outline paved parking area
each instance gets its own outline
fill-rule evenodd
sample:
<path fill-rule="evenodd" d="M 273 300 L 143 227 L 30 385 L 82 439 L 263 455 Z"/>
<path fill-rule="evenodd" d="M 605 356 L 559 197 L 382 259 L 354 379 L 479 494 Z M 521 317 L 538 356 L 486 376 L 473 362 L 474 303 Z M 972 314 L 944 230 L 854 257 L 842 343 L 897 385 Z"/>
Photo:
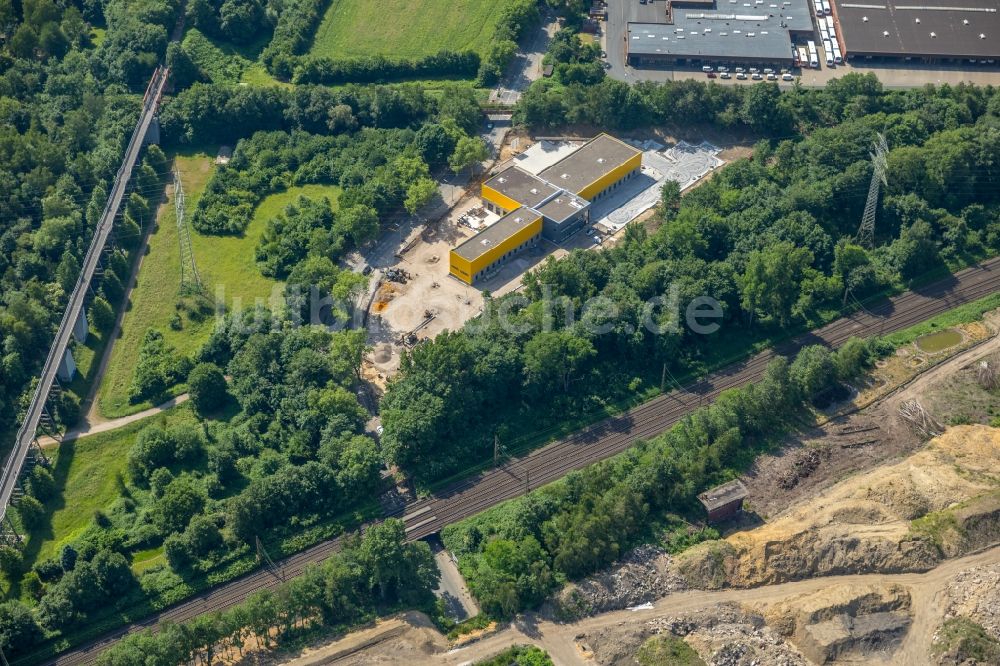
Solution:
<path fill-rule="evenodd" d="M 668 179 L 679 183 L 682 191 L 690 187 L 706 175 L 726 163 L 718 157 L 720 149 L 706 141 L 696 145 L 681 141 L 668 149 L 652 140 L 636 146 L 644 149 L 642 174 L 623 186 L 612 196 L 592 205 L 592 220 L 609 233 L 615 233 L 644 212 L 658 203 L 663 185 Z"/>

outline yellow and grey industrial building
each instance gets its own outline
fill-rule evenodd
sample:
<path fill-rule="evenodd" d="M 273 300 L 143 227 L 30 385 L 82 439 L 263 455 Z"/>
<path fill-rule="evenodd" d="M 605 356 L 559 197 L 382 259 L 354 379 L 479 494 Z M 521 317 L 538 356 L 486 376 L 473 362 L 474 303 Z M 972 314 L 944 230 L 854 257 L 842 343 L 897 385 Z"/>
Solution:
<path fill-rule="evenodd" d="M 524 249 L 535 246 L 542 239 L 557 243 L 562 242 L 590 222 L 590 204 L 609 195 L 623 183 L 640 173 L 642 152 L 618 139 L 607 134 L 601 134 L 557 162 L 535 175 L 517 166 L 508 167 L 483 183 L 481 195 L 487 209 L 502 216 L 497 222 L 452 250 L 450 254 L 450 274 L 469 284 L 494 273 L 501 266 Z"/>

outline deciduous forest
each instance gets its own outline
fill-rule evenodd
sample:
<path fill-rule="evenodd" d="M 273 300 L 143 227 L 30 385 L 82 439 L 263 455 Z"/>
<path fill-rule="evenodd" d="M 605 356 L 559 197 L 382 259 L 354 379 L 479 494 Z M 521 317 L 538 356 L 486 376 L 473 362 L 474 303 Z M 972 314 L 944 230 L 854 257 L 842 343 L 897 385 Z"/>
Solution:
<path fill-rule="evenodd" d="M 148 77 L 161 59 L 172 68 L 172 87 L 160 108 L 161 146 L 145 150 L 88 312 L 92 333 L 104 342 L 120 310 L 141 234 L 153 225 L 176 150 L 233 145 L 232 159 L 214 170 L 190 222 L 199 233 L 240 236 L 264 197 L 309 183 L 339 188 L 338 199 L 299 197 L 268 221 L 251 259 L 262 275 L 285 282 L 281 307 L 225 311 L 204 346 L 177 350 L 152 328 L 145 334 L 129 393 L 134 402 L 158 399 L 186 384 L 192 401 L 125 434 L 119 474 L 108 474 L 107 503 L 41 557 L 39 542 L 52 538 L 50 515 L 63 499 L 59 465 L 34 468 L 12 517 L 29 536 L 27 549 L 0 546 L 6 599 L 0 607 L 0 645 L 9 659 L 61 647 L 257 568 L 257 539 L 278 556 L 345 533 L 377 515 L 389 465 L 424 490 L 490 461 L 495 441 L 512 453 L 540 444 L 554 433 L 662 389 L 662 377 L 694 377 L 795 332 L 827 321 L 863 301 L 1000 252 L 1000 91 L 964 86 L 885 91 L 874 77 L 849 75 L 820 90 L 779 91 L 777 85 L 719 86 L 690 81 L 629 86 L 603 77 L 595 52 L 570 31 L 558 34 L 546 56 L 555 76 L 532 84 L 515 109 L 515 122 L 540 134 L 562 125 L 624 131 L 645 127 L 723 128 L 746 138 L 754 149 L 684 196 L 668 187 L 649 230 L 633 225 L 614 247 L 547 260 L 525 276 L 521 293 L 487 300 L 482 316 L 411 350 L 381 401 L 382 438 L 365 433 L 371 412 L 359 399 L 365 332 L 295 326 L 309 316 L 308 288 L 347 303 L 367 282 L 341 259 L 437 197 L 436 179 L 447 170 L 459 172 L 482 159 L 480 98 L 470 85 L 350 84 L 447 72 L 494 83 L 537 14 L 535 3 L 512 3 L 485 55 L 444 54 L 429 62 L 315 60 L 306 53 L 326 4 L 312 0 L 189 0 L 184 10 L 189 39 L 170 42 L 182 9 L 175 0 L 0 0 L 0 426 L 6 451 L 42 366 L 134 124 Z M 791 363 L 775 362 L 763 383 L 725 396 L 650 443 L 448 530 L 445 536 L 486 611 L 499 617 L 535 604 L 560 583 L 607 564 L 667 513 L 686 510 L 703 487 L 729 478 L 797 412 L 858 372 L 883 350 L 878 342 L 853 342 L 836 353 L 809 347 Z M 104 658 L 107 664 L 133 664 L 141 653 L 160 664 L 202 653 L 221 640 L 236 648 L 276 627 L 279 642 L 313 626 L 350 626 L 383 610 L 425 604 L 436 580 L 427 547 L 405 544 L 400 524 L 386 523 L 298 580 L 223 614 L 128 641 Z M 199 42 L 260 54 L 260 64 L 289 85 L 240 85 L 210 75 Z M 889 140 L 889 177 L 871 249 L 854 241 L 871 178 L 870 146 L 879 131 Z M 674 310 L 707 295 L 721 305 L 718 331 L 707 335 L 672 326 Z M 54 407 L 64 427 L 79 419 L 79 393 L 67 389 Z M 349 304 L 327 315 L 346 320 Z"/>

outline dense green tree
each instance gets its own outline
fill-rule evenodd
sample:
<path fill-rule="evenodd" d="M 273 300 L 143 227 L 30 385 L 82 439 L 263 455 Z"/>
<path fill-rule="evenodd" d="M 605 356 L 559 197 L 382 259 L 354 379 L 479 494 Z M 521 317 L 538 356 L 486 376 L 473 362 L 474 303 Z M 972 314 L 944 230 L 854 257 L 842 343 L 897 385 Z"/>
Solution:
<path fill-rule="evenodd" d="M 370 206 L 360 205 L 355 205 L 343 209 L 338 212 L 335 225 L 336 231 L 348 239 L 353 246 L 361 246 L 371 240 L 375 239 L 379 230 L 378 212 Z"/>
<path fill-rule="evenodd" d="M 191 552 L 198 556 L 204 556 L 222 545 L 223 541 L 222 535 L 218 527 L 212 519 L 205 516 L 195 516 L 186 529 L 184 536 Z"/>
<path fill-rule="evenodd" d="M 81 268 L 79 262 L 71 251 L 68 250 L 62 254 L 62 258 L 56 270 L 56 276 L 60 284 L 65 292 L 70 293 L 74 288 Z"/>
<path fill-rule="evenodd" d="M 591 342 L 567 330 L 542 332 L 537 334 L 524 345 L 524 365 L 527 384 L 541 395 L 550 395 L 555 392 L 569 393 L 572 382 L 580 373 L 590 359 L 596 355 L 596 350 Z"/>
<path fill-rule="evenodd" d="M 57 488 L 55 480 L 48 468 L 42 465 L 36 465 L 31 470 L 26 481 L 26 485 L 30 494 L 42 502 L 46 502 L 55 495 Z"/>
<path fill-rule="evenodd" d="M 790 367 L 790 377 L 792 382 L 797 388 L 802 399 L 810 400 L 826 389 L 830 387 L 836 375 L 836 368 L 831 353 L 827 348 L 817 345 L 812 345 L 802 349 L 796 357 Z"/>
<path fill-rule="evenodd" d="M 676 211 L 680 204 L 681 194 L 680 184 L 676 181 L 668 179 L 663 184 L 660 195 L 660 201 L 664 214 L 669 218 L 676 214 Z"/>
<path fill-rule="evenodd" d="M 473 88 L 463 85 L 453 84 L 443 87 L 437 106 L 437 114 L 440 121 L 451 120 L 459 128 L 469 135 L 473 136 L 477 134 L 483 119 L 482 111 Z"/>
<path fill-rule="evenodd" d="M 938 265 L 938 244 L 934 237 L 932 227 L 925 220 L 917 220 L 911 225 L 903 229 L 899 238 L 892 244 L 890 251 L 902 275 L 908 278 L 916 277 Z"/>
<path fill-rule="evenodd" d="M 188 376 L 188 386 L 190 398 L 196 410 L 203 415 L 210 413 L 220 408 L 226 401 L 228 397 L 226 379 L 221 369 L 213 363 L 200 363 L 194 367 Z"/>
<path fill-rule="evenodd" d="M 187 526 L 190 520 L 204 508 L 207 499 L 203 488 L 191 476 L 183 475 L 170 482 L 163 491 L 163 495 L 157 500 L 153 514 L 153 519 L 158 528 L 165 534 L 173 532 L 182 532 Z"/>
<path fill-rule="evenodd" d="M 44 592 L 44 586 L 38 574 L 34 571 L 29 571 L 21 578 L 21 590 L 28 597 L 36 601 L 40 600 Z"/>
<path fill-rule="evenodd" d="M 538 541 L 531 535 L 517 541 L 498 539 L 492 540 L 486 545 L 477 561 L 473 589 L 484 610 L 497 617 L 510 617 L 519 609 L 536 605 L 551 591 L 555 583 L 545 555 Z"/>
<path fill-rule="evenodd" d="M 841 381 L 848 381 L 853 379 L 862 371 L 868 367 L 872 359 L 872 351 L 869 343 L 859 338 L 852 337 L 833 353 L 833 361 L 836 378 Z"/>
<path fill-rule="evenodd" d="M 129 391 L 130 400 L 137 402 L 144 400 L 155 400 L 163 397 L 169 387 L 177 383 L 187 376 L 191 366 L 190 360 L 185 356 L 181 356 L 170 346 L 165 343 L 161 332 L 149 328 L 144 335 Z"/>
<path fill-rule="evenodd" d="M 114 324 L 115 318 L 115 313 L 108 301 L 100 296 L 94 298 L 91 304 L 88 317 L 90 322 L 96 330 L 102 333 L 108 332 Z"/>
<path fill-rule="evenodd" d="M 45 519 L 45 511 L 44 507 L 40 501 L 30 495 L 25 495 L 19 501 L 15 508 L 17 514 L 25 528 L 29 530 L 33 530 L 39 528 Z"/>
<path fill-rule="evenodd" d="M 740 281 L 742 306 L 753 320 L 759 313 L 769 317 L 782 326 L 786 326 L 791 320 L 793 307 L 800 295 L 798 286 L 806 275 L 810 273 L 814 257 L 806 248 L 796 247 L 788 242 L 781 242 L 752 253 L 747 262 L 747 267 Z"/>
<path fill-rule="evenodd" d="M 60 565 L 64 572 L 72 571 L 75 567 L 79 556 L 78 551 L 69 544 L 66 544 L 60 552 Z"/>
<path fill-rule="evenodd" d="M 13 658 L 31 654 L 44 637 L 42 631 L 29 609 L 17 600 L 3 602 L 0 606 L 0 648 L 8 657 Z"/>
<path fill-rule="evenodd" d="M 20 576 L 23 564 L 23 557 L 21 552 L 18 548 L 5 544 L 0 546 L 0 569 L 7 577 L 9 581 L 14 581 Z"/>
<path fill-rule="evenodd" d="M 333 234 L 334 219 L 329 200 L 315 200 L 300 196 L 294 203 L 290 204 L 275 218 L 268 221 L 266 230 L 261 236 L 256 253 L 258 265 L 265 276 L 282 278 L 287 277 L 292 268 L 310 252 L 336 257 L 344 248 L 344 239 Z"/>
<path fill-rule="evenodd" d="M 414 214 L 430 202 L 438 193 L 437 185 L 435 181 L 429 178 L 420 178 L 414 182 L 407 188 L 404 206 L 408 213 Z"/>
<path fill-rule="evenodd" d="M 132 448 L 129 452 L 127 465 L 130 477 L 137 482 L 141 482 L 149 478 L 154 470 L 172 463 L 174 459 L 173 443 L 165 429 L 157 425 L 148 425 L 140 431 Z"/>
<path fill-rule="evenodd" d="M 455 146 L 454 150 L 449 158 L 449 167 L 457 174 L 461 172 L 467 168 L 472 167 L 474 175 L 476 165 L 484 161 L 489 157 L 489 152 L 484 142 L 477 137 L 470 137 L 466 136 L 459 139 Z"/>
<path fill-rule="evenodd" d="M 240 649 L 252 635 L 260 647 L 280 644 L 299 635 L 291 629 L 304 623 L 314 626 L 318 622 L 334 627 L 354 624 L 384 607 L 384 602 L 421 606 L 432 601 L 431 591 L 438 583 L 438 572 L 428 545 L 424 542 L 406 543 L 401 521 L 391 519 L 384 524 L 372 527 L 362 538 L 347 538 L 343 549 L 318 565 L 311 565 L 300 575 L 272 590 L 260 590 L 238 605 L 223 612 L 199 616 L 180 625 L 166 625 L 156 633 L 145 632 L 133 633 L 99 656 L 98 664 L 112 666 L 140 663 L 174 663 L 195 659 L 195 654 L 209 662 L 220 645 Z M 182 540 L 176 535 L 168 539 L 168 559 L 178 555 Z"/>

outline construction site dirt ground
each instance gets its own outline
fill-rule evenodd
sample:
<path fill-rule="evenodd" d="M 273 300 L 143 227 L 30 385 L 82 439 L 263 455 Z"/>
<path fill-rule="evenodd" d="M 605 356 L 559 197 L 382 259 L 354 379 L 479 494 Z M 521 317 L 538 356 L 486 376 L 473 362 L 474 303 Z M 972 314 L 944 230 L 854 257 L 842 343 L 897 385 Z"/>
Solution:
<path fill-rule="evenodd" d="M 987 422 L 985 407 L 992 397 L 974 384 L 970 368 L 981 359 L 1000 353 L 1000 312 L 986 314 L 982 321 L 960 326 L 966 337 L 962 345 L 941 352 L 915 366 L 911 360 L 921 352 L 912 344 L 899 349 L 896 355 L 879 363 L 860 392 L 845 404 L 831 407 L 830 413 L 844 412 L 868 404 L 858 411 L 834 418 L 820 426 L 799 431 L 786 439 L 775 453 L 759 456 L 744 480 L 749 492 L 748 506 L 760 519 L 767 520 L 804 498 L 812 496 L 821 489 L 848 476 L 908 455 L 925 442 L 898 414 L 899 406 L 906 400 L 919 400 L 938 421 L 947 424 L 956 408 L 954 387 L 959 384 L 964 388 L 965 402 L 976 405 L 975 413 L 984 419 L 963 418 L 962 422 Z"/>
<path fill-rule="evenodd" d="M 369 356 L 371 371 L 385 378 L 394 374 L 398 368 L 400 353 L 408 344 L 404 338 L 412 331 L 416 340 L 433 338 L 445 330 L 457 330 L 483 310 L 483 288 L 490 287 L 493 294 L 501 295 L 519 286 L 521 275 L 533 259 L 540 261 L 544 256 L 543 252 L 526 253 L 511 263 L 486 285 L 473 287 L 450 275 L 449 256 L 451 249 L 475 235 L 475 231 L 458 223 L 460 216 L 481 206 L 479 198 L 468 194 L 443 218 L 412 231 L 398 255 L 394 268 L 404 270 L 407 276 L 405 282 L 396 282 L 383 277 L 371 305 L 368 324 L 369 341 L 374 350 Z"/>
<path fill-rule="evenodd" d="M 964 612 L 962 605 L 980 607 L 967 593 L 956 599 L 956 591 L 967 581 L 980 579 L 1000 565 L 1000 546 L 964 557 L 950 560 L 925 573 L 843 575 L 744 589 L 682 591 L 641 607 L 603 613 L 573 622 L 557 622 L 530 612 L 472 642 L 450 643 L 422 613 L 410 612 L 382 620 L 372 626 L 332 640 L 319 640 L 298 652 L 262 655 L 258 652 L 241 663 L 307 665 L 336 663 L 345 665 L 390 664 L 405 666 L 428 664 L 468 665 L 495 655 L 512 645 L 534 644 L 547 651 L 557 666 L 604 664 L 636 664 L 635 653 L 648 638 L 680 632 L 699 650 L 717 650 L 718 658 L 707 663 L 723 664 L 815 664 L 804 656 L 782 632 L 788 629 L 780 614 L 803 606 L 821 614 L 846 599 L 859 599 L 863 593 L 892 593 L 903 599 L 899 609 L 905 616 L 905 636 L 892 636 L 859 659 L 856 653 L 837 663 L 898 664 L 908 666 L 933 663 L 928 656 L 936 630 L 946 615 Z"/>

